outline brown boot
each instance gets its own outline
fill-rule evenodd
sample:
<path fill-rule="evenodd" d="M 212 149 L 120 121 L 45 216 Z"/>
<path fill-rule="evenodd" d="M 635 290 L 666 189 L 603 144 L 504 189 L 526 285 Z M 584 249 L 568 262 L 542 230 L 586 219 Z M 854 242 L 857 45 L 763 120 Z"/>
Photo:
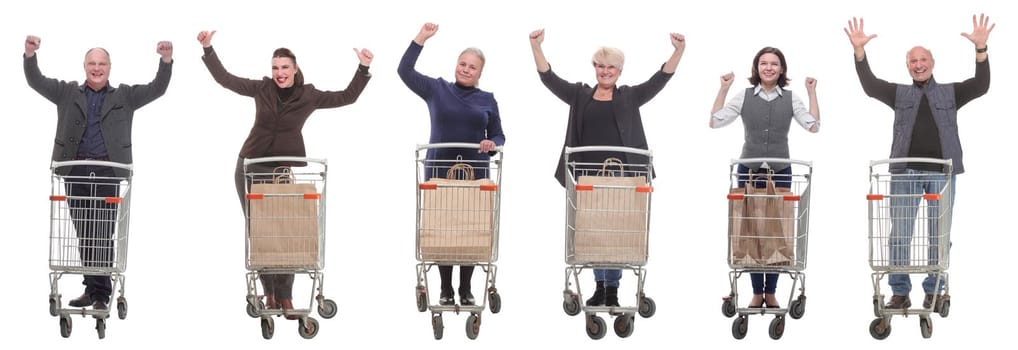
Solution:
<path fill-rule="evenodd" d="M 267 294 L 269 295 L 265 295 L 265 308 L 268 309 L 275 309 L 279 308 L 276 300 L 274 296 L 275 295 Z"/>
<path fill-rule="evenodd" d="M 282 309 L 286 319 L 291 320 L 298 320 L 301 316 L 294 314 L 288 314 L 288 311 L 295 309 L 292 304 L 292 299 L 277 299 L 278 303 Z"/>

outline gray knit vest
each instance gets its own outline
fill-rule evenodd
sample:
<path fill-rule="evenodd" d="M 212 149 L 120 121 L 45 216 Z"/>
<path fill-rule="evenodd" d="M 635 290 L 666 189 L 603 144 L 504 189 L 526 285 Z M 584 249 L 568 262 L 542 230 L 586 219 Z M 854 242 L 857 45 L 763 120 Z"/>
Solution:
<path fill-rule="evenodd" d="M 743 146 L 741 158 L 789 158 L 788 135 L 793 115 L 791 91 L 782 89 L 782 93 L 772 101 L 766 101 L 762 98 L 754 94 L 754 87 L 745 89 L 745 97 L 741 113 L 744 125 L 745 141 Z M 781 164 L 768 164 L 772 170 L 779 171 L 789 166 L 786 162 Z M 760 163 L 743 164 L 754 170 L 760 167 Z"/>
<path fill-rule="evenodd" d="M 939 130 L 939 135 L 927 135 L 930 137 L 939 136 L 942 154 L 945 159 L 952 159 L 953 174 L 960 174 L 964 172 L 962 160 L 962 150 L 958 131 L 956 99 L 953 84 L 942 85 L 937 83 L 931 78 L 924 89 L 913 84 L 909 85 L 899 84 L 896 89 L 895 106 L 895 117 L 893 127 L 893 137 L 890 158 L 907 157 L 910 148 L 912 135 L 915 124 L 919 106 L 924 90 L 929 102 L 934 122 Z M 893 174 L 903 171 L 906 163 L 895 163 L 889 169 Z"/>

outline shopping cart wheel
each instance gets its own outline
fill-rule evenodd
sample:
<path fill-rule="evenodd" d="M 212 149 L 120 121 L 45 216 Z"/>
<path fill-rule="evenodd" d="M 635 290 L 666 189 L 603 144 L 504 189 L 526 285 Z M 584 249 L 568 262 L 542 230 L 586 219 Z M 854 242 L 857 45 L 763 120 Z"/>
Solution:
<path fill-rule="evenodd" d="M 579 298 L 576 294 L 571 294 L 565 298 L 562 305 L 565 313 L 570 316 L 575 316 L 580 313 L 581 309 Z"/>
<path fill-rule="evenodd" d="M 869 330 L 872 337 L 878 340 L 882 340 L 887 338 L 891 331 L 890 319 L 880 318 L 876 318 L 870 323 Z"/>
<path fill-rule="evenodd" d="M 642 317 L 647 318 L 652 317 L 656 312 L 656 304 L 652 298 L 648 297 L 644 297 L 640 299 L 639 313 Z"/>
<path fill-rule="evenodd" d="M 785 326 L 785 318 L 782 316 L 776 316 L 770 324 L 769 329 L 769 335 L 771 339 L 777 340 L 781 338 L 783 334 Z"/>
<path fill-rule="evenodd" d="M 264 339 L 272 339 L 274 332 L 274 322 L 272 318 L 268 317 L 262 317 L 261 320 L 261 332 Z"/>
<path fill-rule="evenodd" d="M 442 339 L 444 331 L 444 326 L 441 314 L 434 314 L 432 317 L 432 323 L 434 336 L 436 340 Z"/>
<path fill-rule="evenodd" d="M 730 299 L 725 299 L 722 304 L 722 308 L 721 309 L 724 316 L 729 318 L 735 316 L 737 311 L 734 302 Z"/>
<path fill-rule="evenodd" d="M 481 322 L 480 317 L 476 314 L 471 314 L 467 319 L 465 328 L 467 337 L 472 340 L 476 339 L 478 335 Z"/>
<path fill-rule="evenodd" d="M 932 336 L 932 320 L 927 316 L 920 316 L 920 321 L 919 323 L 922 337 L 927 339 Z"/>
<path fill-rule="evenodd" d="M 60 333 L 62 337 L 67 338 L 70 336 L 72 329 L 72 321 L 70 317 L 63 316 L 59 318 Z"/>
<path fill-rule="evenodd" d="M 311 317 L 305 317 L 298 321 L 298 332 L 301 337 L 305 339 L 310 339 L 314 338 L 317 334 L 319 329 L 319 322 L 315 318 Z"/>
<path fill-rule="evenodd" d="M 58 297 L 50 296 L 49 301 L 49 312 L 51 316 L 58 316 L 59 314 L 59 309 L 61 305 L 60 298 Z"/>
<path fill-rule="evenodd" d="M 606 335 L 607 331 L 606 323 L 602 318 L 591 313 L 587 315 L 586 330 L 588 336 L 592 339 L 596 340 L 601 339 Z"/>
<path fill-rule="evenodd" d="M 789 315 L 794 319 L 800 319 L 804 315 L 805 309 L 805 303 L 806 299 L 804 295 L 800 295 L 797 299 L 792 301 L 789 307 Z"/>
<path fill-rule="evenodd" d="M 126 299 L 127 298 L 121 297 L 118 298 L 117 306 L 117 310 L 119 319 L 123 320 L 126 319 L 128 311 L 128 305 Z"/>
<path fill-rule="evenodd" d="M 330 319 L 336 315 L 338 311 L 338 306 L 333 300 L 329 299 L 325 299 L 324 301 L 320 303 L 318 308 L 318 312 L 320 316 L 326 319 Z"/>
<path fill-rule="evenodd" d="M 493 292 L 488 294 L 489 310 L 494 314 L 500 312 L 501 308 L 501 299 L 499 293 Z"/>
<path fill-rule="evenodd" d="M 264 302 L 260 299 L 249 299 L 247 303 L 246 312 L 250 317 L 255 318 L 259 318 L 259 310 L 264 310 L 265 306 Z"/>
<path fill-rule="evenodd" d="M 97 334 L 99 339 L 104 339 L 106 335 L 106 324 L 105 319 L 96 319 L 96 327 Z"/>
<path fill-rule="evenodd" d="M 418 287 L 417 300 L 417 310 L 420 312 L 424 312 L 428 310 L 428 297 L 426 292 L 419 288 Z"/>
<path fill-rule="evenodd" d="M 630 336 L 633 333 L 635 320 L 635 316 L 628 314 L 617 317 L 614 322 L 614 330 L 617 336 L 621 338 L 625 338 Z"/>
<path fill-rule="evenodd" d="M 748 317 L 744 315 L 741 315 L 733 320 L 732 330 L 732 334 L 735 339 L 742 339 L 746 336 L 748 329 Z"/>
<path fill-rule="evenodd" d="M 941 302 L 941 303 L 939 311 L 939 315 L 943 318 L 944 318 L 948 317 L 949 313 L 950 305 L 950 300 L 945 300 Z"/>

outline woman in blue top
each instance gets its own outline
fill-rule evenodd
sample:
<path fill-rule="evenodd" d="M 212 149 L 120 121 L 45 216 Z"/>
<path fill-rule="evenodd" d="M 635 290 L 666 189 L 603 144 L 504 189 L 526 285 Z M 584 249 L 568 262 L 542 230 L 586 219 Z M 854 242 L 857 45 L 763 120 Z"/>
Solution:
<path fill-rule="evenodd" d="M 438 24 L 426 23 L 404 53 L 398 68 L 398 74 L 407 87 L 424 100 L 428 106 L 431 122 L 430 143 L 458 142 L 463 143 L 479 143 L 479 150 L 451 149 L 428 149 L 427 160 L 444 160 L 485 161 L 489 159 L 489 152 L 504 144 L 505 138 L 503 134 L 497 104 L 493 94 L 476 88 L 486 60 L 478 48 L 467 48 L 459 56 L 455 71 L 455 82 L 423 75 L 415 69 L 415 64 L 423 48 L 424 43 L 438 31 Z M 441 293 L 439 301 L 441 305 L 455 305 L 451 280 L 452 266 L 439 266 L 441 281 Z M 474 299 L 470 291 L 470 281 L 474 266 L 460 266 L 460 284 L 458 290 L 461 305 L 474 305 Z M 474 176 L 478 178 L 487 176 L 476 171 Z M 430 171 L 425 175 L 430 178 Z"/>

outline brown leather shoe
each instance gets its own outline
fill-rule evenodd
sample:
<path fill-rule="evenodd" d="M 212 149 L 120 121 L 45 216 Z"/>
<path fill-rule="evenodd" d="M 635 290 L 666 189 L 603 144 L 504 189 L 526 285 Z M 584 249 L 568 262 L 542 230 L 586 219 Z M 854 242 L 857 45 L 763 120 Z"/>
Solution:
<path fill-rule="evenodd" d="M 947 294 L 941 295 L 939 296 L 931 294 L 926 294 L 924 299 L 923 306 L 926 309 L 931 309 L 931 306 L 934 312 L 939 312 L 944 301 L 949 301 L 951 297 Z"/>
<path fill-rule="evenodd" d="M 911 302 L 909 296 L 894 295 L 891 299 L 885 306 L 886 309 L 907 309 L 911 306 Z"/>
<path fill-rule="evenodd" d="M 94 310 L 108 310 L 108 307 L 106 302 L 100 300 L 96 300 L 92 306 Z"/>
<path fill-rule="evenodd" d="M 271 295 L 265 295 L 265 308 L 268 309 L 275 309 L 279 308 L 278 304 L 274 296 L 274 295 L 269 294 Z"/>
<path fill-rule="evenodd" d="M 68 304 L 69 306 L 74 307 L 87 307 L 93 305 L 93 301 L 87 293 L 85 293 L 75 299 L 72 299 Z"/>
<path fill-rule="evenodd" d="M 294 309 L 291 299 L 277 299 L 278 303 L 282 309 L 286 319 L 291 320 L 298 320 L 301 316 L 294 314 L 288 314 L 288 311 Z"/>
<path fill-rule="evenodd" d="M 765 303 L 767 308 L 780 308 L 779 304 L 774 294 L 765 294 L 764 299 L 764 305 Z"/>

